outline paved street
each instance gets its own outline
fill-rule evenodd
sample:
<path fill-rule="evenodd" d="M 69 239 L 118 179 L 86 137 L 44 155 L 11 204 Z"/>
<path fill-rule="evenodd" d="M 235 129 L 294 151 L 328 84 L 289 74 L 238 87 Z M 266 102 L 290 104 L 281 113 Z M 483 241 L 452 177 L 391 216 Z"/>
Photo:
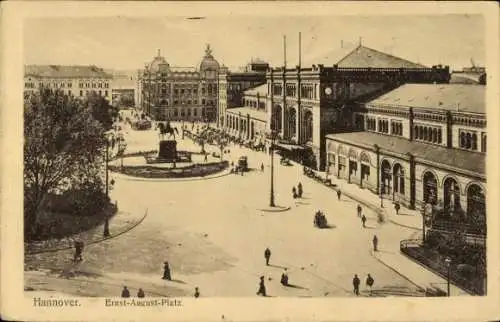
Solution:
<path fill-rule="evenodd" d="M 420 295 L 415 286 L 370 255 L 372 235 L 377 234 L 382 253 L 385 244 L 396 243 L 412 234 L 412 230 L 391 224 L 378 224 L 374 213 L 364 210 L 368 219 L 367 228 L 363 228 L 356 214 L 356 203 L 343 197 L 340 202 L 333 191 L 303 176 L 301 166 L 279 166 L 279 157 L 275 157 L 275 177 L 276 205 L 291 206 L 290 211 L 274 213 L 258 211 L 269 204 L 269 156 L 261 152 L 256 152 L 230 145 L 231 153 L 224 158 L 235 160 L 242 155 L 248 155 L 251 171 L 243 176 L 231 175 L 205 180 L 178 182 L 153 180 L 138 182 L 117 174 L 112 175 L 116 182 L 111 197 L 117 200 L 122 211 L 143 212 L 147 207 L 149 215 L 138 227 L 117 238 L 87 247 L 85 251 L 85 260 L 76 270 L 104 281 L 153 289 L 154 294 L 190 295 L 198 285 L 203 296 L 255 296 L 260 275 L 265 275 L 267 291 L 270 296 L 352 296 L 352 276 L 357 273 L 362 282 L 361 295 L 366 295 L 364 280 L 369 272 L 375 279 L 374 294 L 379 296 Z M 126 129 L 127 152 L 157 149 L 158 138 L 154 130 L 139 132 Z M 48 255 L 46 259 L 56 269 L 69 269 L 67 260 L 72 254 L 68 251 Z M 332 229 L 318 229 L 313 227 L 313 216 L 316 210 L 323 210 Z M 162 265 L 165 260 L 170 262 L 174 282 L 161 281 Z M 298 201 L 293 200 L 291 190 L 300 180 L 304 187 L 304 197 Z M 285 266 L 288 270 L 290 281 L 296 287 L 284 287 L 278 282 Z M 266 268 L 263 253 L 266 246 L 272 250 L 271 265 Z M 75 293 L 60 283 L 51 283 L 53 290 Z M 118 287 L 100 288 L 99 292 L 117 292 Z M 95 283 L 85 283 L 85 290 L 97 287 Z M 261 162 L 266 166 L 263 173 L 259 170 Z"/>

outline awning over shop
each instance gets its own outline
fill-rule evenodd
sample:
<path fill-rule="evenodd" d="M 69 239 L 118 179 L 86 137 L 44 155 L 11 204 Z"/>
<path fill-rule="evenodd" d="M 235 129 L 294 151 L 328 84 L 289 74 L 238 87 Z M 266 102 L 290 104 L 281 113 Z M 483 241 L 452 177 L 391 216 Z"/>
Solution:
<path fill-rule="evenodd" d="M 299 145 L 283 143 L 275 143 L 275 147 L 277 147 L 277 148 L 292 152 L 306 150 L 307 148 L 303 146 Z"/>

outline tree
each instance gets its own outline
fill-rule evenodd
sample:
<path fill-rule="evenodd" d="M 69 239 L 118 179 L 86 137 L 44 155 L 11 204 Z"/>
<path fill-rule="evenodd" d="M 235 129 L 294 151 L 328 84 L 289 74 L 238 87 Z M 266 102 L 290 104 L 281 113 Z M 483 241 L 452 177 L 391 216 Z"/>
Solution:
<path fill-rule="evenodd" d="M 70 96 L 65 96 L 62 92 L 43 89 L 25 101 L 24 108 L 24 205 L 25 233 L 28 238 L 35 234 L 37 226 L 37 214 L 42 209 L 47 198 L 50 193 L 61 193 L 81 184 L 99 181 L 99 173 L 102 162 L 101 157 L 106 143 L 103 126 L 93 118 L 92 110 L 88 108 L 88 102 L 82 102 Z"/>
<path fill-rule="evenodd" d="M 93 92 L 87 96 L 83 103 L 85 107 L 89 109 L 93 118 L 101 123 L 101 125 L 106 129 L 110 129 L 112 126 L 114 118 L 115 120 L 119 115 L 119 111 L 118 107 L 110 105 L 108 101 L 103 97 L 94 92 Z"/>

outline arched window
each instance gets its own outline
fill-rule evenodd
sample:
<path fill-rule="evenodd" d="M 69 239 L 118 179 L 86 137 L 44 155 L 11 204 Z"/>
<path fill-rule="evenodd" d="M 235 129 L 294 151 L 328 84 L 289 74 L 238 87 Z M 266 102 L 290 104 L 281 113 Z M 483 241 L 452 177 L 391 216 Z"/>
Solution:
<path fill-rule="evenodd" d="M 438 129 L 438 134 L 437 132 L 438 138 L 438 143 L 442 143 L 442 130 L 440 129 Z"/>
<path fill-rule="evenodd" d="M 484 192 L 480 186 L 475 184 L 471 184 L 467 190 L 467 214 L 475 216 L 480 219 L 484 219 L 486 214 L 485 203 L 485 197 Z"/>
<path fill-rule="evenodd" d="M 461 208 L 460 199 L 460 188 L 457 183 L 455 179 L 451 178 L 447 178 L 444 183 L 443 185 L 444 189 L 444 205 L 445 209 L 452 210 L 460 209 Z"/>
<path fill-rule="evenodd" d="M 472 148 L 473 150 L 477 150 L 477 134 L 473 133 L 475 134 L 472 134 Z"/>
<path fill-rule="evenodd" d="M 296 112 L 294 108 L 290 108 L 289 111 L 289 133 L 292 137 L 296 135 Z"/>
<path fill-rule="evenodd" d="M 423 139 L 424 137 L 424 131 L 423 126 L 419 126 L 419 139 Z"/>
<path fill-rule="evenodd" d="M 461 132 L 460 135 L 460 146 L 461 148 L 465 148 L 466 146 L 466 136 L 464 132 Z"/>
<path fill-rule="evenodd" d="M 414 136 L 417 140 L 418 139 L 420 134 L 420 131 L 418 126 L 414 126 L 414 133 L 415 131 Z"/>
<path fill-rule="evenodd" d="M 469 149 L 471 148 L 472 144 L 471 134 L 469 133 L 467 133 L 466 136 L 466 148 Z"/>
<path fill-rule="evenodd" d="M 427 172 L 424 174 L 423 181 L 423 200 L 425 203 L 436 204 L 437 202 L 437 180 L 433 173 L 431 172 Z"/>
<path fill-rule="evenodd" d="M 311 112 L 309 111 L 307 111 L 304 116 L 304 128 L 305 140 L 307 141 L 311 141 L 313 138 L 313 116 Z"/>
<path fill-rule="evenodd" d="M 434 128 L 432 130 L 432 142 L 435 143 L 438 141 L 437 134 L 437 130 L 438 129 Z"/>
<path fill-rule="evenodd" d="M 396 163 L 393 168 L 394 184 L 394 192 L 396 192 L 403 195 L 405 194 L 405 184 L 404 171 L 402 167 L 399 163 Z"/>
<path fill-rule="evenodd" d="M 424 134 L 423 139 L 426 141 L 428 141 L 429 133 L 428 134 L 428 129 L 426 126 L 423 131 Z"/>

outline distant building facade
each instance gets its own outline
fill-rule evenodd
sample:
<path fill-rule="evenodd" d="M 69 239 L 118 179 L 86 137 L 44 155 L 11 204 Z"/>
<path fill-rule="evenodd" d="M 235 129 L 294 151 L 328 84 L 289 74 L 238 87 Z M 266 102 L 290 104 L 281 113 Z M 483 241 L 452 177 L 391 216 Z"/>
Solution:
<path fill-rule="evenodd" d="M 41 88 L 47 88 L 60 90 L 69 95 L 79 98 L 85 98 L 89 93 L 94 92 L 103 97 L 111 103 L 112 101 L 112 76 L 101 68 L 95 66 L 57 65 L 26 65 L 24 76 L 24 91 L 25 97 L 31 93 L 38 91 Z"/>
<path fill-rule="evenodd" d="M 138 70 L 137 83 L 137 92 L 136 101 L 146 114 L 157 120 L 216 121 L 217 84 L 219 69 L 219 64 L 212 55 L 212 50 L 208 44 L 204 56 L 198 68 L 194 67 L 171 67 L 160 53 L 142 70 Z"/>
<path fill-rule="evenodd" d="M 218 97 L 217 120 L 217 125 L 221 127 L 227 127 L 225 120 L 226 110 L 228 109 L 245 106 L 243 101 L 244 91 L 248 89 L 266 83 L 266 74 L 269 64 L 259 59 L 255 59 L 248 64 L 244 70 L 240 71 L 229 71 L 227 67 L 222 67 L 219 73 L 218 80 Z"/>
<path fill-rule="evenodd" d="M 406 84 L 371 101 L 358 104 L 353 113 L 353 121 L 356 131 L 326 135 L 327 171 L 332 176 L 360 186 L 382 196 L 382 198 L 400 202 L 413 209 L 422 207 L 427 204 L 435 205 L 440 204 L 446 209 L 461 209 L 468 213 L 485 214 L 485 199 L 486 185 L 485 162 L 487 146 L 485 87 L 477 85 L 431 84 Z"/>
<path fill-rule="evenodd" d="M 255 146 L 264 145 L 266 141 L 267 108 L 267 84 L 264 84 L 248 89 L 243 92 L 242 102 L 241 106 L 229 108 L 226 110 L 225 129 L 227 133 L 242 140 L 250 142 Z"/>

